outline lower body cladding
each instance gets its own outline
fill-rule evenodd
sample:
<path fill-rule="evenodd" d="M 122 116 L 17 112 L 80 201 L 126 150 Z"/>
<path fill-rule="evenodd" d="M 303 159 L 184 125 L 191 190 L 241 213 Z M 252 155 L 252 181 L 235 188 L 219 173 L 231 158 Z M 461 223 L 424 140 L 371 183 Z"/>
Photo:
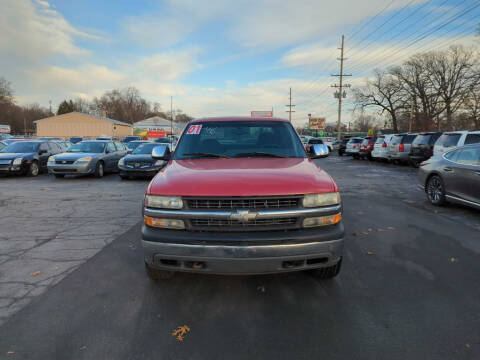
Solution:
<path fill-rule="evenodd" d="M 0 165 L 0 175 L 22 175 L 27 173 L 28 169 L 28 165 L 24 164 L 20 165 Z"/>
<path fill-rule="evenodd" d="M 231 232 L 197 232 L 157 229 L 144 225 L 142 231 L 142 242 L 147 266 L 161 270 L 196 272 L 218 274 L 262 274 L 286 272 L 331 267 L 337 264 L 342 258 L 344 239 L 344 228 L 342 222 L 321 228 L 286 231 Z"/>
<path fill-rule="evenodd" d="M 409 153 L 407 152 L 403 152 L 401 153 L 389 153 L 389 157 L 392 162 L 405 163 L 409 163 L 410 161 Z"/>

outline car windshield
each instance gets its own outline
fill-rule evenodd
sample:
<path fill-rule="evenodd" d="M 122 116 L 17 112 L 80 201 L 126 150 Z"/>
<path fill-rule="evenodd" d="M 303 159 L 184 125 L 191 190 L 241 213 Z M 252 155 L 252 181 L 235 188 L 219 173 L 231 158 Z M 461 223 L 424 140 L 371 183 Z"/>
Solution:
<path fill-rule="evenodd" d="M 157 143 L 171 143 L 171 139 L 169 138 L 161 137 L 163 138 L 156 138 L 154 141 Z"/>
<path fill-rule="evenodd" d="M 438 141 L 434 144 L 438 146 L 449 147 L 456 146 L 461 136 L 461 134 L 444 134 L 437 140 Z"/>
<path fill-rule="evenodd" d="M 385 137 L 381 137 L 377 138 L 377 139 L 375 143 L 378 144 L 383 144 L 384 140 L 385 142 Z"/>
<path fill-rule="evenodd" d="M 430 134 L 426 134 L 424 135 L 417 135 L 413 142 L 411 143 L 414 145 L 428 145 L 429 142 L 432 135 Z"/>
<path fill-rule="evenodd" d="M 5 153 L 30 153 L 37 152 L 39 147 L 40 143 L 36 142 L 15 142 L 3 148 L 0 152 Z"/>
<path fill-rule="evenodd" d="M 404 135 L 396 135 L 394 136 L 393 136 L 390 143 L 394 145 L 396 144 L 400 144 Z"/>
<path fill-rule="evenodd" d="M 68 152 L 73 153 L 104 153 L 105 143 L 101 142 L 81 142 L 71 146 L 68 150 Z"/>
<path fill-rule="evenodd" d="M 353 144 L 355 144 L 362 143 L 364 139 L 360 138 L 353 138 L 355 139 L 350 139 L 350 141 L 349 142 Z"/>
<path fill-rule="evenodd" d="M 304 158 L 306 154 L 298 136 L 290 123 L 282 121 L 216 121 L 212 122 L 196 123 L 188 125 L 178 145 L 174 155 L 174 159 L 184 159 L 218 157 L 285 157 Z"/>
<path fill-rule="evenodd" d="M 151 154 L 151 153 L 154 147 L 159 146 L 159 145 L 155 143 L 143 143 L 145 144 L 141 144 L 137 147 L 135 149 L 132 153 L 133 154 Z"/>
<path fill-rule="evenodd" d="M 145 142 L 143 141 L 131 141 L 125 144 L 126 145 L 128 149 L 134 150 L 135 149 L 139 146 L 143 144 L 145 144 Z"/>

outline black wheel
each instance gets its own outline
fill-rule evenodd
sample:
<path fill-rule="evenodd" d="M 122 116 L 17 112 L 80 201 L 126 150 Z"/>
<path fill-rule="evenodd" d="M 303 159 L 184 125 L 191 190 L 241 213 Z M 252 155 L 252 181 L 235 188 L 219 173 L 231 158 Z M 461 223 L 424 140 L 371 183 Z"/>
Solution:
<path fill-rule="evenodd" d="M 103 177 L 104 173 L 104 166 L 103 162 L 99 161 L 96 166 L 95 172 L 94 175 L 95 177 L 99 178 Z"/>
<path fill-rule="evenodd" d="M 367 158 L 369 161 L 373 161 L 374 159 L 371 155 L 370 153 L 368 156 L 367 154 Z"/>
<path fill-rule="evenodd" d="M 38 175 L 40 171 L 38 164 L 36 161 L 33 161 L 29 166 L 27 172 L 27 176 L 34 177 L 38 176 Z"/>
<path fill-rule="evenodd" d="M 434 205 L 439 206 L 443 205 L 445 202 L 445 187 L 442 179 L 438 175 L 434 175 L 428 179 L 426 187 L 426 191 L 428 200 Z"/>
<path fill-rule="evenodd" d="M 342 151 L 338 151 L 338 154 L 339 156 L 343 156 L 343 152 Z"/>
<path fill-rule="evenodd" d="M 65 175 L 63 174 L 54 174 L 55 178 L 64 178 Z"/>
<path fill-rule="evenodd" d="M 315 276 L 321 279 L 330 279 L 336 277 L 340 272 L 341 268 L 342 258 L 340 258 L 340 259 L 335 265 L 328 267 L 315 269 L 308 271 L 310 272 Z"/>
<path fill-rule="evenodd" d="M 145 264 L 145 268 L 147 275 L 152 281 L 156 281 L 169 279 L 173 277 L 174 276 L 174 272 L 172 271 L 160 270 L 153 268 L 146 263 Z"/>

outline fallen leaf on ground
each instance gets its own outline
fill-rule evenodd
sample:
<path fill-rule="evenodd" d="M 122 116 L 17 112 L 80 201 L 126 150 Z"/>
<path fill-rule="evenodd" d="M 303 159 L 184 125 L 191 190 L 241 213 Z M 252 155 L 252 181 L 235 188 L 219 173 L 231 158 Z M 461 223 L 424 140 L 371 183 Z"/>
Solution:
<path fill-rule="evenodd" d="M 262 284 L 261 286 L 257 286 L 257 290 L 264 293 L 265 292 L 265 288 Z"/>
<path fill-rule="evenodd" d="M 467 347 L 465 348 L 471 348 L 471 345 L 467 343 L 465 346 Z"/>
<path fill-rule="evenodd" d="M 450 257 L 450 262 L 453 263 L 458 262 L 458 259 L 453 257 L 451 259 Z"/>
<path fill-rule="evenodd" d="M 177 329 L 172 332 L 172 336 L 176 337 L 177 340 L 181 342 L 182 341 L 184 340 L 184 336 L 190 331 L 190 327 L 186 325 L 182 325 L 184 326 L 179 326 Z"/>
<path fill-rule="evenodd" d="M 84 346 L 83 346 L 79 349 L 82 350 L 84 350 L 88 347 Z"/>
<path fill-rule="evenodd" d="M 14 354 L 14 351 L 8 351 L 7 354 L 10 355 Z"/>
<path fill-rule="evenodd" d="M 370 227 L 368 230 L 369 232 L 373 231 Z"/>
<path fill-rule="evenodd" d="M 380 228 L 376 230 L 379 232 L 384 232 L 385 230 Z"/>
<path fill-rule="evenodd" d="M 57 270 L 61 269 L 60 268 L 59 266 L 56 266 L 52 269 Z"/>
<path fill-rule="evenodd" d="M 370 233 L 366 232 L 363 232 L 364 235 L 368 235 Z"/>
<path fill-rule="evenodd" d="M 32 276 L 37 276 L 42 275 L 45 273 L 42 271 L 34 271 L 36 272 L 32 272 L 31 275 Z"/>
<path fill-rule="evenodd" d="M 356 232 L 351 235 L 355 236 L 359 236 L 360 235 Z"/>
<path fill-rule="evenodd" d="M 373 255 L 373 252 L 371 251 L 367 251 L 367 255 Z"/>
<path fill-rule="evenodd" d="M 389 230 L 395 230 L 395 227 L 392 227 L 390 226 L 386 228 Z"/>

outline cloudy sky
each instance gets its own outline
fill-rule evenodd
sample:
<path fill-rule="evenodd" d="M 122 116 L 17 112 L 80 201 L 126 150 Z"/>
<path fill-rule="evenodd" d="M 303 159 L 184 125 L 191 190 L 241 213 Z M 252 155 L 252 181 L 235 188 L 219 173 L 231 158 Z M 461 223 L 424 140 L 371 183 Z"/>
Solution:
<path fill-rule="evenodd" d="M 361 84 L 375 67 L 381 68 L 400 62 L 415 52 L 445 48 L 454 43 L 475 44 L 474 33 L 480 17 L 480 2 L 476 0 L 300 0 L 293 1 L 273 0 L 108 0 L 104 1 L 92 0 L 0 0 L 0 75 L 11 81 L 19 104 L 37 102 L 46 107 L 51 99 L 54 108 L 65 98 L 100 96 L 106 90 L 128 86 L 136 86 L 145 98 L 169 108 L 169 96 L 174 95 L 175 106 L 196 117 L 218 115 L 248 115 L 251 110 L 274 110 L 275 115 L 285 117 L 289 87 L 293 88 L 293 103 L 297 105 L 293 119 L 298 125 L 305 122 L 307 113 L 327 117 L 327 122 L 335 119 L 335 100 L 330 85 L 337 80 L 330 75 L 338 72 L 338 48 L 342 32 L 345 36 L 346 58 L 345 71 L 354 75 L 347 80 L 354 86 Z M 347 122 L 352 105 L 347 96 L 345 117 Z"/>

